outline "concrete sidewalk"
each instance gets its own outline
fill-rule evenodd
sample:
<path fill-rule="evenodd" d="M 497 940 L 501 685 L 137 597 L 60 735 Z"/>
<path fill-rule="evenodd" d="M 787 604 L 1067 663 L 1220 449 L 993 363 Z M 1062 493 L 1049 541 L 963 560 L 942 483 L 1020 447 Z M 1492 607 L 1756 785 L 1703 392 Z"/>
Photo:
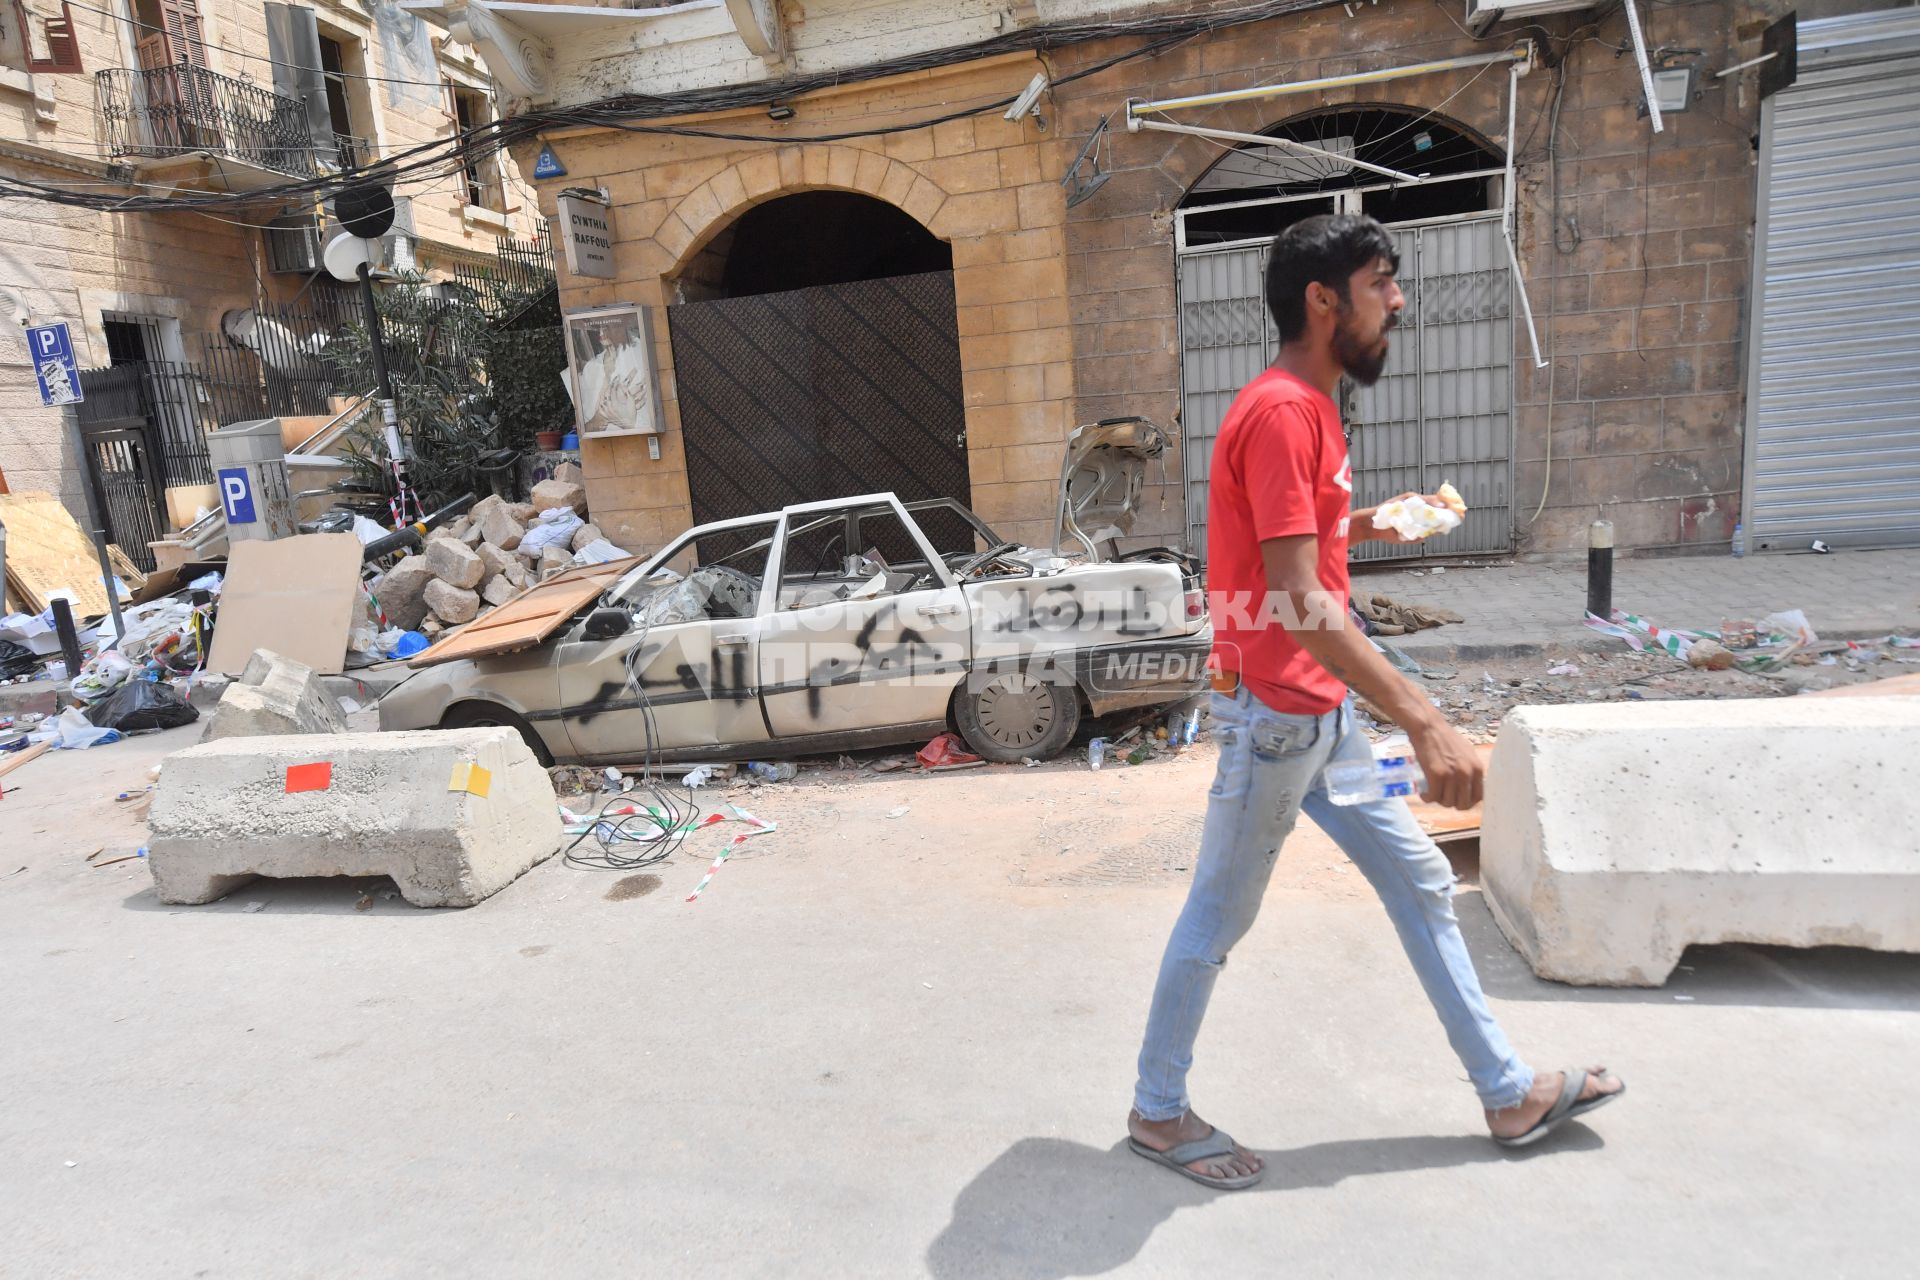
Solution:
<path fill-rule="evenodd" d="M 1810 554 L 1616 559 L 1613 596 L 1615 607 L 1672 629 L 1715 628 L 1726 618 L 1756 619 L 1777 611 L 1801 608 L 1822 638 L 1849 639 L 1920 634 L 1920 549 Z M 1405 652 L 1431 657 L 1499 657 L 1555 645 L 1625 652 L 1625 645 L 1583 626 L 1587 590 L 1585 564 L 1513 563 L 1498 566 L 1356 572 L 1352 580 L 1354 595 L 1386 594 L 1399 603 L 1443 608 L 1461 615 L 1465 622 L 1392 639 Z"/>

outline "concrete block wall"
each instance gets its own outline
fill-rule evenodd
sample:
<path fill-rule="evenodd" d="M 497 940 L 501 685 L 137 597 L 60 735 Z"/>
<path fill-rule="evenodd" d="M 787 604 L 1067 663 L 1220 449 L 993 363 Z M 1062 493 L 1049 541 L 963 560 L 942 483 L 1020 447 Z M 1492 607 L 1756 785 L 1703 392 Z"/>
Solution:
<path fill-rule="evenodd" d="M 1516 550 L 1556 554 L 1584 547 L 1585 525 L 1602 514 L 1615 521 L 1622 547 L 1723 547 L 1737 518 L 1745 316 L 1755 175 L 1751 139 L 1758 117 L 1751 74 L 1720 81 L 1701 74 L 1702 98 L 1655 137 L 1636 113 L 1641 91 L 1632 60 L 1614 52 L 1628 37 L 1616 10 L 1566 59 L 1556 143 L 1546 146 L 1555 76 L 1542 68 L 1520 82 L 1519 243 L 1551 371 L 1534 371 L 1516 306 L 1514 394 Z M 1337 6 L 1222 31 L 1088 77 L 1058 90 L 1061 141 L 1078 142 L 1109 113 L 1108 184 L 1066 217 L 1077 421 L 1130 412 L 1177 424 L 1180 376 L 1172 210 L 1223 151 L 1214 141 L 1122 130 L 1124 99 L 1205 93 L 1450 57 L 1504 47 L 1508 34 L 1476 43 L 1438 6 L 1406 3 L 1347 11 Z M 1455 72 L 1181 113 L 1183 121 L 1254 133 L 1314 108 L 1349 102 L 1434 112 L 1501 148 L 1506 127 L 1506 76 Z M 1697 65 L 1706 72 L 1752 56 L 1773 7 L 1727 2 L 1656 10 L 1648 17 L 1650 45 L 1702 50 Z M 1150 490 L 1140 531 L 1178 536 L 1185 525 L 1177 459 L 1162 503 Z M 1123 49 L 1118 41 L 1072 46 L 1053 57 L 1062 76 Z M 1552 246 L 1554 168 L 1558 169 L 1562 253 Z M 1586 18 L 1550 17 L 1541 25 L 1566 34 Z M 1527 523 L 1545 490 L 1539 520 Z"/>

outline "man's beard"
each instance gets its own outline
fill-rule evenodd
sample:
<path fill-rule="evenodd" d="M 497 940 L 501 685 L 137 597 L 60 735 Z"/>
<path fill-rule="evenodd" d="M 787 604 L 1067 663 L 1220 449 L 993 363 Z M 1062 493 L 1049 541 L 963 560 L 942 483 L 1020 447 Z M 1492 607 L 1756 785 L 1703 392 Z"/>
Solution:
<path fill-rule="evenodd" d="M 1346 374 L 1363 386 L 1372 386 L 1381 377 L 1389 352 L 1388 342 L 1384 333 L 1372 342 L 1364 341 L 1350 329 L 1351 310 L 1343 308 L 1338 326 L 1333 335 L 1332 352 Z M 1389 331 L 1398 320 L 1390 319 L 1388 323 Z"/>

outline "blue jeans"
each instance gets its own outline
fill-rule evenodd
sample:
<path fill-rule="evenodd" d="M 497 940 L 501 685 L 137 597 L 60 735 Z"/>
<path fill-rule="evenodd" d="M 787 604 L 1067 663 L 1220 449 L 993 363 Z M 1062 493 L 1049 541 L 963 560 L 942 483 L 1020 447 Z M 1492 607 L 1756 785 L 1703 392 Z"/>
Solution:
<path fill-rule="evenodd" d="M 1355 723 L 1350 703 L 1320 716 L 1275 713 L 1243 687 L 1236 695 L 1214 695 L 1211 716 L 1220 753 L 1193 883 L 1163 957 L 1139 1060 L 1135 1107 L 1146 1120 L 1176 1119 L 1190 1107 L 1185 1085 L 1196 1038 L 1216 979 L 1230 950 L 1252 926 L 1279 850 L 1302 808 L 1342 848 L 1371 884 L 1386 908 L 1415 971 L 1486 1108 L 1518 1105 L 1532 1085 L 1533 1073 L 1513 1052 L 1487 1006 L 1451 904 L 1454 877 L 1449 863 L 1399 799 L 1346 807 L 1332 805 L 1321 777 L 1328 763 L 1372 758 L 1370 742 Z"/>

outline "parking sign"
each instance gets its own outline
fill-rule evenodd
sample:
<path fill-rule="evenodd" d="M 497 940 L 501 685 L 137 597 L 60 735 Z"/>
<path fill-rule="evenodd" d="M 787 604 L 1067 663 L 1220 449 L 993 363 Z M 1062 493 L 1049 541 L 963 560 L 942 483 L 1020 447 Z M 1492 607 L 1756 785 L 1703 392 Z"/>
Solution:
<path fill-rule="evenodd" d="M 223 468 L 218 471 L 219 488 L 226 520 L 231 525 L 253 524 L 257 518 L 247 470 L 243 468 Z"/>
<path fill-rule="evenodd" d="M 27 327 L 26 335 L 43 404 L 52 407 L 78 403 L 84 399 L 67 324 L 61 322 L 47 325 Z"/>

